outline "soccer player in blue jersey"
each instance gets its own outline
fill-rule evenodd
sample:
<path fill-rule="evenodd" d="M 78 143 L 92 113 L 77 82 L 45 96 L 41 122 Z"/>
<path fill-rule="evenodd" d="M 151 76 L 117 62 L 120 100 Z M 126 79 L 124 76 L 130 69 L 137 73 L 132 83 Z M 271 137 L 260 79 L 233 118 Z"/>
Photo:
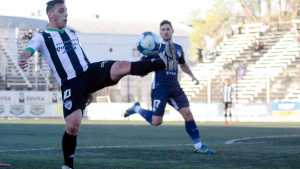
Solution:
<path fill-rule="evenodd" d="M 93 63 L 90 63 L 83 50 L 79 42 L 76 31 L 73 30 L 66 27 L 67 23 L 67 9 L 64 0 L 52 0 L 47 3 L 46 11 L 48 16 L 49 22 L 47 29 L 38 33 L 35 33 L 31 40 L 29 41 L 28 46 L 20 55 L 19 62 L 20 67 L 24 68 L 28 65 L 26 60 L 32 56 L 37 51 L 41 53 L 42 57 L 46 59 L 58 82 L 61 86 L 63 102 L 63 109 L 66 126 L 62 141 L 62 145 L 64 160 L 64 164 L 61 169 L 74 169 L 74 158 L 79 130 L 84 110 L 88 101 L 90 94 L 105 87 L 115 85 L 120 79 L 126 75 L 134 75 L 143 76 L 152 71 L 166 68 L 165 61 L 159 59 L 148 61 L 126 62 L 128 61 L 105 61 Z"/>
<path fill-rule="evenodd" d="M 155 71 L 155 77 L 152 86 L 151 99 L 152 97 L 152 110 L 147 110 L 142 108 L 137 101 L 132 107 L 128 109 L 124 115 L 126 117 L 136 113 L 140 114 L 147 122 L 154 126 L 158 126 L 162 124 L 163 118 L 164 113 L 167 102 L 178 111 L 179 111 L 185 121 L 185 125 L 186 131 L 192 140 L 194 145 L 194 152 L 200 153 L 211 154 L 215 152 L 207 147 L 200 139 L 199 131 L 189 107 L 189 102 L 184 92 L 180 86 L 178 79 L 178 64 L 179 64 L 183 72 L 187 73 L 192 79 L 194 81 L 198 84 L 198 80 L 193 74 L 189 67 L 186 63 L 184 57 L 184 53 L 182 47 L 178 44 L 173 42 L 172 37 L 174 31 L 172 25 L 170 21 L 165 20 L 160 23 L 160 34 L 163 41 L 160 50 L 159 55 L 167 60 L 167 64 L 165 69 Z M 157 56 L 150 56 L 143 59 L 150 59 L 160 56 L 156 55 Z"/>

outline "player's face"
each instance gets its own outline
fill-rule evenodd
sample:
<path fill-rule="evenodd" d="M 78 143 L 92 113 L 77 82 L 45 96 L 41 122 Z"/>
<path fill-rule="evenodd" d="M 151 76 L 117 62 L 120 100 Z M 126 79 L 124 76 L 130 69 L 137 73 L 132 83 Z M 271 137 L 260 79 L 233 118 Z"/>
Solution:
<path fill-rule="evenodd" d="M 164 41 L 170 41 L 172 38 L 173 33 L 173 29 L 172 29 L 171 25 L 167 24 L 165 24 L 161 26 L 160 29 L 160 35 Z"/>
<path fill-rule="evenodd" d="M 66 4 L 56 4 L 55 6 L 49 14 L 50 22 L 52 22 L 52 24 L 58 28 L 62 28 L 66 27 L 67 23 L 67 19 L 68 15 L 66 6 L 64 5 Z"/>

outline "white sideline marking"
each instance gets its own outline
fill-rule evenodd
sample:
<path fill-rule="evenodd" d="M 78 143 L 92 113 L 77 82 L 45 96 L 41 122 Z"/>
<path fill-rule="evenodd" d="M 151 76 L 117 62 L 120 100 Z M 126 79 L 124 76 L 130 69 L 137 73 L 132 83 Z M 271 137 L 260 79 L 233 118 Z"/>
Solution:
<path fill-rule="evenodd" d="M 114 149 L 131 148 L 152 148 L 169 147 L 176 147 L 181 146 L 179 147 L 188 146 L 192 146 L 192 144 L 172 144 L 168 145 L 124 145 L 106 146 L 82 146 L 77 147 L 77 150 L 88 150 L 105 149 Z M 9 153 L 26 152 L 44 151 L 59 151 L 62 149 L 60 148 L 50 147 L 47 147 L 43 148 L 39 148 L 21 149 L 14 149 L 4 150 L 0 150 L 0 153 Z"/>
<path fill-rule="evenodd" d="M 240 138 L 229 140 L 228 140 L 224 143 L 228 145 L 232 144 L 236 144 L 241 141 L 245 141 L 259 139 L 265 139 L 280 138 L 287 138 L 296 137 L 300 137 L 300 135 L 295 134 L 293 135 L 278 135 L 268 136 L 252 137 L 246 137 Z"/>

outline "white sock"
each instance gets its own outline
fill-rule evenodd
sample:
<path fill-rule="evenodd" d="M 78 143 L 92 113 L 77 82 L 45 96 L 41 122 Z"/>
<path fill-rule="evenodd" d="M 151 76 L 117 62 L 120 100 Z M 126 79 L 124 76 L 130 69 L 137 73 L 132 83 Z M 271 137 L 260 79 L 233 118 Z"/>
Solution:
<path fill-rule="evenodd" d="M 200 149 L 202 147 L 202 143 L 200 142 L 196 143 L 194 145 L 195 150 L 196 149 Z"/>
<path fill-rule="evenodd" d="M 141 107 L 139 106 L 135 106 L 134 109 L 135 112 L 139 113 L 141 109 Z"/>

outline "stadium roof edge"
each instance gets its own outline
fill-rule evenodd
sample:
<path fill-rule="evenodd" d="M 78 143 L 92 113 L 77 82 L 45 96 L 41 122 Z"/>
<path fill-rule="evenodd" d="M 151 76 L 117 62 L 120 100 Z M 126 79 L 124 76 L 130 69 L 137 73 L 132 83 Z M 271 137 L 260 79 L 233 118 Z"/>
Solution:
<path fill-rule="evenodd" d="M 159 27 L 159 22 L 151 22 L 115 21 L 109 21 L 82 19 L 83 20 L 75 19 L 70 19 L 68 25 L 74 29 L 80 32 L 85 33 L 94 33 L 109 34 L 132 35 L 138 35 L 146 31 L 150 31 L 158 33 Z M 32 18 L 13 16 L 8 16 L 0 15 L 0 27 L 9 28 L 13 28 L 17 27 L 22 28 L 29 28 L 33 29 L 38 28 L 44 29 L 49 21 L 45 20 Z M 190 28 L 184 24 L 178 23 L 172 23 L 175 30 L 174 35 L 178 37 L 189 37 Z"/>
<path fill-rule="evenodd" d="M 159 22 L 136 22 L 130 21 L 132 22 L 126 21 L 111 21 L 89 20 L 70 20 L 69 23 L 70 26 L 81 32 L 88 33 L 96 33 L 115 34 L 136 35 L 138 35 L 146 31 L 150 31 L 158 33 L 159 27 Z M 188 28 L 181 24 L 173 23 L 173 26 L 175 30 L 174 35 L 177 36 L 188 37 L 189 35 L 189 28 Z"/>
<path fill-rule="evenodd" d="M 17 28 L 15 27 L 22 28 L 29 28 L 33 29 L 38 28 L 45 28 L 47 24 L 47 21 L 45 20 L 30 18 L 24 17 L 8 16 L 0 15 L 0 27 L 9 28 Z"/>

